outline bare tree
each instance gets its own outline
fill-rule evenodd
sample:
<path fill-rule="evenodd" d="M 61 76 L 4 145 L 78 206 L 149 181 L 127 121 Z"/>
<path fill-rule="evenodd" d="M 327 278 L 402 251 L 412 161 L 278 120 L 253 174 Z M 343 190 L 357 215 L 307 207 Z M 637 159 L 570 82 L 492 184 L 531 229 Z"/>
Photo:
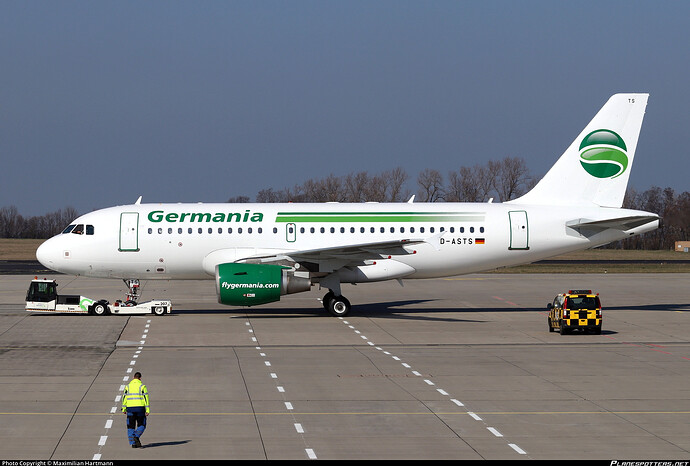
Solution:
<path fill-rule="evenodd" d="M 346 202 L 364 202 L 368 201 L 367 197 L 370 180 L 369 176 L 366 171 L 356 173 L 352 173 L 346 176 L 345 179 Z"/>
<path fill-rule="evenodd" d="M 17 206 L 12 206 L 0 208 L 0 235 L 5 238 L 18 238 L 20 237 L 24 221 L 23 217 L 18 212 Z"/>
<path fill-rule="evenodd" d="M 345 198 L 342 179 L 331 174 L 322 182 L 322 189 L 324 192 L 324 198 L 325 202 L 343 202 Z"/>
<path fill-rule="evenodd" d="M 462 202 L 484 202 L 488 200 L 493 189 L 495 174 L 488 166 L 475 165 L 474 167 L 462 167 L 456 172 L 449 173 L 449 185 L 447 189 L 447 201 Z"/>
<path fill-rule="evenodd" d="M 228 203 L 249 203 L 251 199 L 247 196 L 241 195 L 239 196 L 234 196 L 229 198 L 227 202 Z"/>
<path fill-rule="evenodd" d="M 443 199 L 444 194 L 443 177 L 439 171 L 427 168 L 419 174 L 417 180 L 419 188 L 418 193 L 421 202 L 437 202 Z"/>
<path fill-rule="evenodd" d="M 256 202 L 263 203 L 274 203 L 287 202 L 287 196 L 284 190 L 274 191 L 273 188 L 267 188 L 259 191 L 256 197 Z"/>
<path fill-rule="evenodd" d="M 59 233 L 79 215 L 73 207 L 69 207 L 55 211 L 41 216 L 34 216 L 27 218 L 22 217 L 15 206 L 6 207 L 0 208 L 0 237 L 9 238 L 49 238 Z"/>
<path fill-rule="evenodd" d="M 406 190 L 404 187 L 409 178 L 406 172 L 400 167 L 398 167 L 385 173 L 381 176 L 384 178 L 387 188 L 387 202 L 401 202 L 407 200 L 410 196 L 409 190 Z"/>
<path fill-rule="evenodd" d="M 494 181 L 494 188 L 502 202 L 514 199 L 520 196 L 526 192 L 526 187 L 530 179 L 528 169 L 524 159 L 516 157 L 508 157 L 498 162 L 489 161 L 489 169 L 497 175 Z"/>

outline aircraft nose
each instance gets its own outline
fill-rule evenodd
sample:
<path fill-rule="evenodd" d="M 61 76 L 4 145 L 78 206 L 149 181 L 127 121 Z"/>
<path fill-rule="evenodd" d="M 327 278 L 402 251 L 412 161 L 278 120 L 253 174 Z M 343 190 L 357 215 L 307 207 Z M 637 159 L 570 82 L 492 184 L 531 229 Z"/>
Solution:
<path fill-rule="evenodd" d="M 37 248 L 36 255 L 37 260 L 45 267 L 49 269 L 55 269 L 56 265 L 56 257 L 57 259 L 56 249 L 49 239 L 43 243 Z"/>

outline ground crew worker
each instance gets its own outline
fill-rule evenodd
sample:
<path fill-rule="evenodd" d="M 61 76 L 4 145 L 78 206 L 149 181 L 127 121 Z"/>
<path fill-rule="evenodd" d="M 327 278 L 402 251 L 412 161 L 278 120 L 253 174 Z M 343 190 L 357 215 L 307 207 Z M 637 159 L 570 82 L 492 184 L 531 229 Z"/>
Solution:
<path fill-rule="evenodd" d="M 122 399 L 122 412 L 127 415 L 127 429 L 129 444 L 134 448 L 141 448 L 142 446 L 139 439 L 143 433 L 146 427 L 146 418 L 149 414 L 149 400 L 147 388 L 141 381 L 141 372 L 136 372 L 132 381 L 125 387 Z"/>

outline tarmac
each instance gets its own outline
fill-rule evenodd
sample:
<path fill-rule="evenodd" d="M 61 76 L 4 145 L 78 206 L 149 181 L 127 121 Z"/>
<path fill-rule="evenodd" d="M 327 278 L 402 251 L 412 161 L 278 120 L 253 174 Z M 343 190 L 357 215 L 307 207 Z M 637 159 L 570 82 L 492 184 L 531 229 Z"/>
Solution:
<path fill-rule="evenodd" d="M 0 460 L 245 459 L 256 460 L 357 459 L 508 460 L 589 459 L 690 460 L 690 274 L 631 274 L 479 274 L 451 278 L 343 286 L 343 294 L 354 304 L 351 314 L 343 319 L 329 316 L 321 305 L 322 290 L 286 296 L 279 302 L 246 309 L 217 305 L 213 281 L 144 281 L 142 299 L 171 298 L 174 312 L 163 316 L 100 316 L 29 313 L 23 307 L 31 275 L 3 275 L 0 284 Z M 577 288 L 600 292 L 604 321 L 602 335 L 549 333 L 546 306 L 558 293 Z M 119 399 L 123 387 L 138 370 L 151 395 L 151 412 L 140 450 L 129 448 Z M 58 280 L 60 292 L 113 300 L 124 298 L 125 286 L 121 281 L 47 275 Z"/>

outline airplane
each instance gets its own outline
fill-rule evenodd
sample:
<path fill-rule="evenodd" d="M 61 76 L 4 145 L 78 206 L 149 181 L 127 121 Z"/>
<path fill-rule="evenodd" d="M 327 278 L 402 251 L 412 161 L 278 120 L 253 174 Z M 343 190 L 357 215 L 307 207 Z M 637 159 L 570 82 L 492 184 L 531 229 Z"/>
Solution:
<path fill-rule="evenodd" d="M 179 203 L 143 204 L 140 197 L 135 204 L 106 208 L 80 216 L 61 233 L 45 241 L 36 251 L 37 260 L 49 269 L 71 275 L 123 279 L 133 293 L 142 279 L 214 279 L 219 303 L 236 306 L 254 306 L 278 301 L 283 295 L 308 291 L 315 285 L 328 290 L 321 303 L 332 316 L 347 316 L 353 306 L 342 294 L 341 285 L 393 280 L 438 278 L 473 273 L 535 261 L 578 250 L 592 248 L 659 228 L 658 214 L 621 208 L 628 181 L 649 94 L 614 94 L 575 139 L 536 186 L 520 198 L 500 203 L 398 203 L 240 203 Z"/>

